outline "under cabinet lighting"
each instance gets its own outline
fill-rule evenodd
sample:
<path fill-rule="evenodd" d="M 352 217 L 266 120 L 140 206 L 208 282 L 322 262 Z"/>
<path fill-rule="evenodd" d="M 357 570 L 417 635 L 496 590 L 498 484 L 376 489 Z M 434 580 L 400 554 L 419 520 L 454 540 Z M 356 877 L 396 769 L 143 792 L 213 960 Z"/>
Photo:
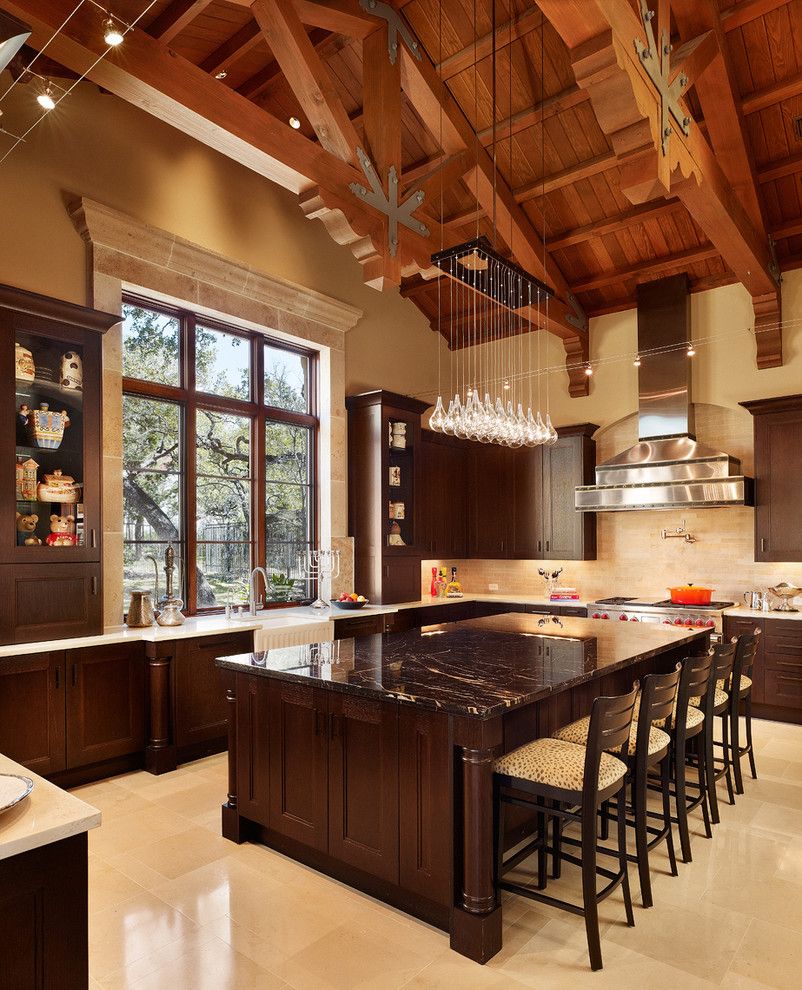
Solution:
<path fill-rule="evenodd" d="M 300 119 L 292 115 L 289 119 L 289 123 L 292 128 L 296 130 L 300 129 L 301 125 Z"/>
<path fill-rule="evenodd" d="M 46 111 L 49 111 L 55 108 L 56 104 L 52 94 L 50 83 L 46 84 L 45 90 L 37 96 L 37 101 L 42 108 Z"/>
<path fill-rule="evenodd" d="M 111 47 L 116 47 L 122 44 L 124 36 L 119 27 L 110 16 L 104 23 L 104 40 L 107 45 Z"/>

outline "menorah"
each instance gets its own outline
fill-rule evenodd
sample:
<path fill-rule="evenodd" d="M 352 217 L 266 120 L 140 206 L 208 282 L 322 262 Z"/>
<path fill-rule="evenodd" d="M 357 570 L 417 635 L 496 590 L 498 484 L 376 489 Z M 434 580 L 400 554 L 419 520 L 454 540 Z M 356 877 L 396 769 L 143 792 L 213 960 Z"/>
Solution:
<path fill-rule="evenodd" d="M 339 576 L 340 570 L 340 550 L 319 550 L 309 549 L 302 555 L 298 555 L 298 567 L 300 571 L 308 580 L 316 582 L 318 596 L 311 607 L 318 609 L 330 608 L 330 582 Z M 329 584 L 329 595 L 324 598 L 322 593 L 327 583 Z"/>

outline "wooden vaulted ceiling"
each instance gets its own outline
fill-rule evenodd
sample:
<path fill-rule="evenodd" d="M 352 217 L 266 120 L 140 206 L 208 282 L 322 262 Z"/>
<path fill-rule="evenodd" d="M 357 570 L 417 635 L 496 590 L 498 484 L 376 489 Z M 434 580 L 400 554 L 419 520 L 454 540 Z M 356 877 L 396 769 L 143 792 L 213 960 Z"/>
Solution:
<path fill-rule="evenodd" d="M 493 237 L 490 161 L 495 157 L 498 248 L 558 289 L 553 329 L 567 342 L 572 395 L 588 388 L 580 363 L 587 354 L 587 333 L 582 318 L 631 307 L 638 282 L 686 270 L 694 291 L 742 280 L 755 301 L 756 321 L 774 327 L 780 316 L 768 237 L 773 236 L 780 269 L 802 265 L 802 0 L 651 0 L 657 26 L 669 24 L 672 47 L 691 79 L 686 105 L 694 121 L 688 141 L 673 133 L 671 158 L 660 159 L 659 140 L 643 121 L 648 86 L 634 51 L 634 37 L 643 35 L 637 0 L 496 0 L 496 103 L 493 99 L 491 0 L 392 0 L 424 52 L 421 64 L 400 41 L 397 65 L 389 70 L 380 22 L 352 0 L 159 0 L 124 45 L 89 74 L 100 85 L 160 115 L 299 193 L 306 216 L 322 218 L 335 238 L 350 245 L 376 287 L 398 286 L 448 338 L 450 324 L 436 315 L 445 298 L 427 265 L 427 252 L 483 234 Z M 429 244 L 405 231 L 398 258 L 386 252 L 386 225 L 355 202 L 348 181 L 365 181 L 354 156 L 355 145 L 367 147 L 384 180 L 397 157 L 402 194 L 421 188 L 427 194 L 420 215 L 433 231 Z M 34 42 L 41 44 L 72 8 L 71 0 L 0 0 L 1 6 L 34 24 Z M 97 46 L 88 18 L 73 21 L 49 51 L 74 72 L 84 71 Z M 757 352 L 760 366 L 782 363 L 781 336 L 766 332 Z M 145 0 L 108 0 L 115 14 L 129 22 L 140 15 Z M 302 122 L 298 135 L 288 129 L 291 116 Z M 210 120 L 208 132 L 196 122 L 198 114 Z M 392 87 L 404 90 L 393 107 Z"/>

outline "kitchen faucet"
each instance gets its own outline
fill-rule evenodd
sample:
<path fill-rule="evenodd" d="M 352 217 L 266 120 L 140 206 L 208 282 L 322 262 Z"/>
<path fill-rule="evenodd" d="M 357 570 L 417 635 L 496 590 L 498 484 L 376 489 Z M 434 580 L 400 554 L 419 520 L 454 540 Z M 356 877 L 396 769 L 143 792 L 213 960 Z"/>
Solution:
<path fill-rule="evenodd" d="M 265 590 L 267 589 L 268 579 L 265 569 L 261 566 L 257 566 L 252 570 L 249 581 L 249 587 L 250 591 L 249 598 L 249 616 L 256 616 L 257 612 L 257 606 L 255 584 L 256 574 L 261 573 L 264 580 Z"/>

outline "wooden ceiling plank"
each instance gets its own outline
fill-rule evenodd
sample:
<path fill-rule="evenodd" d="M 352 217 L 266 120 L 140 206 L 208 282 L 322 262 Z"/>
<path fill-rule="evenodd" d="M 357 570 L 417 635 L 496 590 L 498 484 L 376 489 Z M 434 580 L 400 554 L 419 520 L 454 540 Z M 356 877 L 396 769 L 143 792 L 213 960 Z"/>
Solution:
<path fill-rule="evenodd" d="M 618 167 L 618 161 L 615 153 L 605 153 L 557 172 L 542 179 L 527 184 L 514 190 L 514 195 L 517 202 L 521 203 L 550 193 L 564 187 L 573 185 L 582 180 L 605 171 Z"/>
<path fill-rule="evenodd" d="M 673 198 L 663 201 L 651 202 L 633 207 L 624 213 L 610 218 L 589 223 L 564 232 L 547 241 L 547 247 L 550 251 L 564 249 L 593 238 L 615 233 L 636 224 L 658 219 L 678 209 L 679 201 Z"/>
<path fill-rule="evenodd" d="M 147 28 L 148 33 L 153 37 L 167 44 L 171 41 L 210 5 L 213 0 L 173 0 L 154 20 Z"/>
<path fill-rule="evenodd" d="M 802 153 L 771 163 L 760 170 L 757 178 L 761 184 L 769 183 L 788 175 L 791 175 L 802 171 Z"/>
<path fill-rule="evenodd" d="M 237 60 L 261 42 L 262 36 L 260 29 L 255 21 L 249 21 L 224 42 L 201 63 L 201 68 L 212 75 L 229 69 Z"/>
<path fill-rule="evenodd" d="M 299 101 L 323 148 L 345 162 L 355 162 L 355 150 L 359 142 L 356 131 L 338 95 L 329 71 L 316 52 L 295 9 L 280 0 L 255 0 L 251 7 L 254 16 L 289 84 Z"/>
<path fill-rule="evenodd" d="M 742 110 L 745 115 L 756 113 L 773 105 L 798 96 L 802 93 L 802 71 L 773 84 L 749 94 L 742 99 Z"/>
<path fill-rule="evenodd" d="M 543 16 L 536 6 L 497 27 L 495 34 L 489 33 L 445 59 L 435 67 L 441 78 L 447 81 L 492 54 L 495 40 L 495 49 L 497 53 L 515 41 L 540 28 L 543 22 Z"/>
<path fill-rule="evenodd" d="M 776 227 L 772 230 L 772 234 L 775 239 L 785 239 L 797 236 L 802 235 L 802 219 L 793 220 Z"/>
<path fill-rule="evenodd" d="M 633 265 L 628 268 L 615 272 L 606 272 L 583 281 L 574 286 L 574 292 L 583 293 L 609 285 L 614 285 L 619 282 L 636 279 L 641 280 L 656 273 L 684 270 L 690 265 L 717 256 L 719 252 L 714 245 L 709 244 L 699 247 L 695 247 L 673 255 L 651 259 Z"/>
<path fill-rule="evenodd" d="M 721 22 L 723 29 L 727 32 L 731 32 L 764 15 L 789 4 L 792 0 L 742 0 L 736 5 L 721 13 Z"/>
<path fill-rule="evenodd" d="M 585 91 L 574 84 L 524 110 L 518 112 L 496 123 L 496 140 L 503 140 L 534 126 L 554 115 L 559 114 L 580 104 L 588 101 L 589 97 Z M 485 145 L 491 144 L 493 140 L 493 126 L 479 130 L 478 136 L 481 143 Z"/>

